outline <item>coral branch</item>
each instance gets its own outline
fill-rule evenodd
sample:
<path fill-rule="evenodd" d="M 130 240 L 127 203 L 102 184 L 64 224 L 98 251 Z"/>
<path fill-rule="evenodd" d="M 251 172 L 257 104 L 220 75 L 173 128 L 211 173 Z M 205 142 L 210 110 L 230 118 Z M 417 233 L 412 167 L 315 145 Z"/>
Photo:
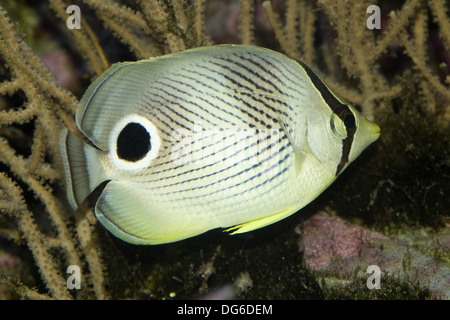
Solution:
<path fill-rule="evenodd" d="M 441 36 L 443 37 L 447 50 L 450 50 L 450 18 L 447 14 L 448 9 L 445 3 L 445 0 L 431 0 L 431 8 L 434 15 L 440 27 Z"/>
<path fill-rule="evenodd" d="M 85 32 L 90 29 L 87 27 L 85 27 L 78 30 L 76 29 L 71 30 L 70 35 L 72 35 L 82 53 L 86 58 L 89 63 L 90 68 L 94 73 L 94 75 L 98 75 L 102 73 L 106 68 L 105 62 L 103 58 L 101 58 L 105 56 L 98 52 L 99 47 L 96 43 L 95 36 L 92 38 L 93 34 Z M 66 21 L 67 17 L 66 8 L 69 6 L 61 1 L 63 0 L 49 0 L 51 6 L 62 21 Z M 87 26 L 87 23 L 83 23 Z"/>
<path fill-rule="evenodd" d="M 421 0 L 409 0 L 403 7 L 400 12 L 391 18 L 391 22 L 388 29 L 383 37 L 376 45 L 371 51 L 368 55 L 367 60 L 372 61 L 378 58 L 381 53 L 386 50 L 387 47 L 399 33 L 408 23 L 410 18 L 413 16 L 416 11 L 417 7 L 421 4 Z"/>
<path fill-rule="evenodd" d="M 81 30 L 65 29 L 68 0 L 47 0 L 50 5 L 32 9 L 35 16 L 58 17 L 57 29 L 46 26 L 32 27 L 37 30 L 70 37 L 71 44 L 60 40 L 46 40 L 84 61 L 69 73 L 81 84 L 74 93 L 57 85 L 58 71 L 51 72 L 33 50 L 36 35 L 30 34 L 28 44 L 19 35 L 31 33 L 9 19 L 5 10 L 0 6 L 0 235 L 2 243 L 11 243 L 20 248 L 22 255 L 34 260 L 30 280 L 0 272 L 0 283 L 11 288 L 24 299 L 114 298 L 159 297 L 172 297 L 176 290 L 157 287 L 154 279 L 187 272 L 176 272 L 159 262 L 131 275 L 143 276 L 131 286 L 116 286 L 113 265 L 117 263 L 116 247 L 96 233 L 98 223 L 91 206 L 87 205 L 73 212 L 65 202 L 60 185 L 64 178 L 60 154 L 59 133 L 64 127 L 81 139 L 88 140 L 76 125 L 74 117 L 79 102 L 76 97 L 87 84 L 84 79 L 98 77 L 109 65 L 108 58 L 117 60 L 123 49 L 119 42 L 129 49 L 137 60 L 200 46 L 229 41 L 267 46 L 308 63 L 335 93 L 354 105 L 369 118 L 390 119 L 382 128 L 384 141 L 393 140 L 403 148 L 399 159 L 383 155 L 390 163 L 377 166 L 372 175 L 373 179 L 391 165 L 402 166 L 409 152 L 420 150 L 422 141 L 410 141 L 408 137 L 390 137 L 388 133 L 398 128 L 407 130 L 410 123 L 423 120 L 423 115 L 431 115 L 432 125 L 426 127 L 448 128 L 450 116 L 450 78 L 448 68 L 448 50 L 450 46 L 450 25 L 446 0 L 404 0 L 401 9 L 390 12 L 386 21 L 387 7 L 381 2 L 382 30 L 370 30 L 367 26 L 367 8 L 372 1 L 310 0 L 260 1 L 251 0 L 219 1 L 189 0 L 74 0 L 82 9 Z M 81 266 L 82 290 L 69 290 L 66 285 L 66 267 L 70 264 Z M 415 159 L 427 158 L 430 149 L 414 154 Z M 436 132 L 424 131 L 426 135 L 436 138 Z M 157 268 L 166 270 L 156 277 Z M 446 164 L 436 164 L 440 171 Z M 420 114 L 419 120 L 408 118 Z M 102 32 L 95 30 L 100 24 Z"/>
<path fill-rule="evenodd" d="M 277 21 L 275 14 L 272 9 L 272 6 L 270 1 L 264 1 L 263 6 L 265 10 L 268 17 L 270 23 L 275 33 L 275 35 L 280 44 L 283 51 L 288 55 L 292 57 L 298 57 L 298 56 L 295 49 L 291 45 L 288 41 L 283 32 Z"/>
<path fill-rule="evenodd" d="M 450 99 L 450 89 L 445 87 L 444 85 L 440 83 L 438 79 L 432 74 L 426 66 L 424 62 L 420 60 L 419 56 L 416 52 L 413 45 L 407 37 L 405 33 L 401 31 L 400 38 L 405 47 L 406 51 L 411 58 L 422 74 L 430 83 L 437 91 L 449 99 Z"/>
<path fill-rule="evenodd" d="M 240 38 L 242 44 L 251 44 L 253 41 L 253 26 L 252 22 L 253 4 L 253 0 L 240 0 Z"/>

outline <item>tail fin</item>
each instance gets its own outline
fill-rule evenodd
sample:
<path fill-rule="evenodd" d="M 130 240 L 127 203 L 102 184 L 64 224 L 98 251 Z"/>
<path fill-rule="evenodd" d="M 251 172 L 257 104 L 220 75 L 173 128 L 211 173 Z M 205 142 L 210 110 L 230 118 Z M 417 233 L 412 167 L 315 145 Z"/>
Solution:
<path fill-rule="evenodd" d="M 99 176 L 100 172 L 103 172 L 100 165 L 96 173 L 89 172 L 88 159 L 93 160 L 92 155 L 101 151 L 93 148 L 72 134 L 66 129 L 64 129 L 60 137 L 60 154 L 65 174 L 65 182 L 67 198 L 72 208 L 76 210 L 78 207 L 86 198 L 103 180 Z M 89 149 L 92 149 L 91 153 Z"/>

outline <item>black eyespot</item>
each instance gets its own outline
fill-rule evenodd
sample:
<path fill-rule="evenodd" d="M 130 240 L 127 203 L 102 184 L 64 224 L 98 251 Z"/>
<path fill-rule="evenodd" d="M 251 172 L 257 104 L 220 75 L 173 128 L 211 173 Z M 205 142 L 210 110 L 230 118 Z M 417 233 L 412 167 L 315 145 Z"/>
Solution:
<path fill-rule="evenodd" d="M 141 160 L 151 150 L 150 135 L 146 129 L 139 123 L 131 122 L 126 125 L 122 130 L 119 135 L 117 139 L 117 149 L 116 147 L 118 158 L 124 160 L 134 162 Z"/>
<path fill-rule="evenodd" d="M 349 114 L 345 116 L 344 120 L 344 124 L 347 130 L 348 129 L 352 129 L 355 125 L 355 118 L 353 114 Z"/>

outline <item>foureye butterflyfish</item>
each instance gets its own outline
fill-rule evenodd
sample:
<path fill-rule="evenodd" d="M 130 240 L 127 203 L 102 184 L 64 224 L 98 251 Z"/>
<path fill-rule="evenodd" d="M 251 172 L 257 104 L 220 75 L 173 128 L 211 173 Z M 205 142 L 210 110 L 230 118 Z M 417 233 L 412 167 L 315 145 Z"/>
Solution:
<path fill-rule="evenodd" d="M 140 61 L 114 64 L 90 85 L 80 102 L 76 115 L 77 127 L 90 143 L 85 142 L 66 130 L 61 134 L 61 153 L 64 165 L 68 200 L 75 210 L 100 184 L 106 184 L 95 204 L 96 218 L 113 234 L 126 242 L 138 244 L 161 244 L 185 239 L 216 228 L 225 228 L 233 234 L 251 231 L 276 222 L 296 212 L 320 195 L 364 149 L 379 137 L 380 127 L 366 119 L 354 108 L 336 96 L 307 65 L 274 51 L 249 45 L 218 45 L 198 48 Z"/>

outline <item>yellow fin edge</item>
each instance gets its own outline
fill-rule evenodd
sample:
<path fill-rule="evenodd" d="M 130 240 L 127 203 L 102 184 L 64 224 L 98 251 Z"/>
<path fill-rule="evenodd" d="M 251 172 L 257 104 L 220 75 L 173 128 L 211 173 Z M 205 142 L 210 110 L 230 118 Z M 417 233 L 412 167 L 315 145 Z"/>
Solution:
<path fill-rule="evenodd" d="M 234 235 L 244 233 L 258 229 L 267 226 L 283 219 L 289 216 L 298 211 L 299 207 L 291 207 L 287 209 L 273 215 L 260 219 L 255 220 L 234 226 L 224 230 L 226 232 L 230 232 L 229 235 Z"/>

